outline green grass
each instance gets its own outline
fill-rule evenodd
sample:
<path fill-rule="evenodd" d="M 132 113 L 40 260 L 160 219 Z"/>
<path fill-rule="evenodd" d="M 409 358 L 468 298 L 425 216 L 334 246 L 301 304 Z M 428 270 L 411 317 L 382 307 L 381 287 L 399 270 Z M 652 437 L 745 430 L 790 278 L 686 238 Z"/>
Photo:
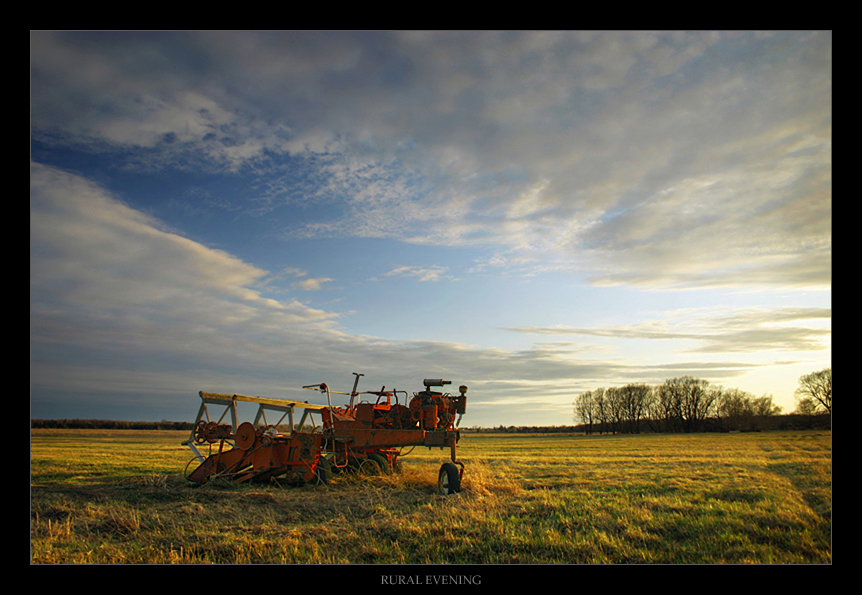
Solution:
<path fill-rule="evenodd" d="M 184 432 L 39 430 L 31 432 L 31 563 L 196 563 L 401 564 L 750 563 L 831 564 L 831 432 L 614 436 L 464 435 L 458 455 L 466 464 L 463 493 L 445 498 L 435 494 L 436 473 L 449 451 L 418 448 L 404 459 L 404 471 L 399 476 L 371 478 L 340 476 L 329 484 L 290 488 L 268 485 L 190 487 L 181 476 L 191 453 L 179 444 L 186 436 Z"/>

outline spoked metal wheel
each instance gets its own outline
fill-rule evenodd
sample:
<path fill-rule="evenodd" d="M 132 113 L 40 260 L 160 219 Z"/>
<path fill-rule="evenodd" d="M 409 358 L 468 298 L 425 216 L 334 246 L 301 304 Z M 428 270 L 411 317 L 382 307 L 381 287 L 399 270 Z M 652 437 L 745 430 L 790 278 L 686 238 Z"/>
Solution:
<path fill-rule="evenodd" d="M 461 479 L 458 467 L 454 463 L 448 462 L 441 466 L 438 477 L 438 492 L 444 496 L 460 492 L 461 490 Z"/>

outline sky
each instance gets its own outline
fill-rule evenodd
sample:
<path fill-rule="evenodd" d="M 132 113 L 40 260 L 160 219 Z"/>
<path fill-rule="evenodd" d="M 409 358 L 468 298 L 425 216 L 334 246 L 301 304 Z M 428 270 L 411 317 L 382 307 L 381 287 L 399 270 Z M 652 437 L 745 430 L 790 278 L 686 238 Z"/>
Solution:
<path fill-rule="evenodd" d="M 800 376 L 831 366 L 832 182 L 831 178 L 832 34 L 828 31 L 314 31 L 79 32 L 30 31 L 30 419 L 194 420 L 203 391 L 325 402 L 324 397 L 301 386 L 323 382 L 347 393 L 360 373 L 359 390 L 420 391 L 423 378 L 443 378 L 470 388 L 462 426 L 571 425 L 576 395 L 597 388 L 691 376 L 772 399 L 790 413 Z"/>

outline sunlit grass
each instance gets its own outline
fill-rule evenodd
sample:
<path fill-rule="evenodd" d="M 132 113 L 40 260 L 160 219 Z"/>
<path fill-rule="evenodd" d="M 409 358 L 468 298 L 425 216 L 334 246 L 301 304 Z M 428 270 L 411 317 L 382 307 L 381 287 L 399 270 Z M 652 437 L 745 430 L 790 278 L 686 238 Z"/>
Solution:
<path fill-rule="evenodd" d="M 401 475 L 370 478 L 341 475 L 328 484 L 291 488 L 268 485 L 190 487 L 181 476 L 191 453 L 179 444 L 187 435 L 181 432 L 44 430 L 31 434 L 31 560 L 35 563 L 292 563 L 296 564 L 391 563 L 567 564 L 578 563 L 831 563 L 831 432 L 580 437 L 465 434 L 458 455 L 467 464 L 463 492 L 446 498 L 434 494 L 437 470 L 448 452 L 418 448 L 405 459 Z"/>

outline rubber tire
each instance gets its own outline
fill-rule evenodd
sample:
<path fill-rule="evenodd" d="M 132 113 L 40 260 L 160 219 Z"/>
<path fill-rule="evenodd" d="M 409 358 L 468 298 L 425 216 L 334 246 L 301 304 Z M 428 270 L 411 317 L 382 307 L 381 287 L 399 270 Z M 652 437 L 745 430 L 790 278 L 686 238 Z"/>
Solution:
<path fill-rule="evenodd" d="M 369 459 L 376 461 L 383 475 L 390 475 L 390 466 L 388 460 L 382 454 L 373 453 L 368 455 Z"/>
<path fill-rule="evenodd" d="M 459 469 L 454 463 L 448 462 L 441 466 L 438 477 L 438 492 L 442 495 L 447 496 L 461 491 L 461 481 Z"/>
<path fill-rule="evenodd" d="M 357 472 L 360 476 L 367 477 L 377 477 L 385 475 L 385 471 L 381 466 L 381 462 L 372 456 L 368 456 L 358 464 Z"/>

